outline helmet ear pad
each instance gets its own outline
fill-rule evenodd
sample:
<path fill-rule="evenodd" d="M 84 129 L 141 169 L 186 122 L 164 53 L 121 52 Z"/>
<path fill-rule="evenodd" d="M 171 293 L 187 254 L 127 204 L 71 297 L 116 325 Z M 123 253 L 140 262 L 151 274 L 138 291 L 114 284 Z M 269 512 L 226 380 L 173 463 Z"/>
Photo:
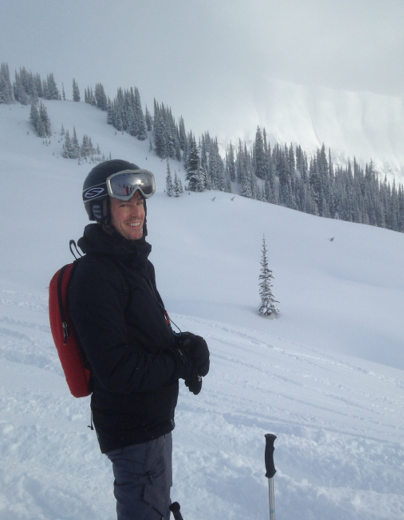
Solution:
<path fill-rule="evenodd" d="M 99 221 L 101 222 L 106 215 L 105 215 L 104 211 L 105 201 L 106 199 L 102 200 L 97 200 L 92 202 L 91 207 L 91 212 L 93 217 L 97 222 Z"/>

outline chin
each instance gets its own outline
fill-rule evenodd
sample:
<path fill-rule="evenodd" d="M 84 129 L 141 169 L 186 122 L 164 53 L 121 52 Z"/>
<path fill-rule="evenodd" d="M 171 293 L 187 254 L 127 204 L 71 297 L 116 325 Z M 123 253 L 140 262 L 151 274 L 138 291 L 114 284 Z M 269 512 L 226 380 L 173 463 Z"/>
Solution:
<path fill-rule="evenodd" d="M 134 235 L 135 234 L 128 235 L 130 236 L 124 237 L 126 238 L 133 241 L 141 239 L 143 236 L 143 231 L 142 233 Z"/>

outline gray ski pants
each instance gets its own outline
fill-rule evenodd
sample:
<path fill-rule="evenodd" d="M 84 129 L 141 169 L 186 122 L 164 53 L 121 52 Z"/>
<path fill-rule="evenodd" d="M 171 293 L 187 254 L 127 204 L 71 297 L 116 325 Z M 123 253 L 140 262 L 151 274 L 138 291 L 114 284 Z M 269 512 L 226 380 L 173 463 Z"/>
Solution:
<path fill-rule="evenodd" d="M 117 520 L 169 520 L 170 491 L 172 484 L 172 440 L 171 433 L 151 441 L 111 451 L 106 454 L 113 464 L 114 480 L 114 494 L 117 501 Z"/>

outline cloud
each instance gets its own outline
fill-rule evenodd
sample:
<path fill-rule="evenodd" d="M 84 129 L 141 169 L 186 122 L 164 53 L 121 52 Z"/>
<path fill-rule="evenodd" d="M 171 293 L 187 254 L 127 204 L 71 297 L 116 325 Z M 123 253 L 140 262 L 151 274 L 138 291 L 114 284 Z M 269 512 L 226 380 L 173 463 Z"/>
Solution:
<path fill-rule="evenodd" d="M 2 50 L 2 61 L 8 62 L 12 70 L 23 66 L 46 77 L 46 73 L 53 72 L 59 84 L 64 83 L 66 94 L 70 95 L 72 79 L 76 79 L 81 89 L 102 82 L 111 98 L 115 96 L 117 87 L 138 86 L 144 102 L 150 107 L 154 97 L 172 106 L 174 113 L 192 121 L 198 132 L 207 129 L 219 110 L 230 126 L 240 124 L 236 112 L 245 114 L 247 124 L 258 117 L 259 103 L 268 80 L 277 78 L 305 85 L 317 85 L 346 90 L 362 90 L 393 95 L 403 95 L 404 73 L 404 32 L 401 27 L 404 16 L 404 3 L 400 0 L 219 0 L 85 0 L 67 0 L 61 3 L 50 0 L 20 0 L 16 2 L 2 0 L 2 16 L 0 22 L 0 43 Z"/>

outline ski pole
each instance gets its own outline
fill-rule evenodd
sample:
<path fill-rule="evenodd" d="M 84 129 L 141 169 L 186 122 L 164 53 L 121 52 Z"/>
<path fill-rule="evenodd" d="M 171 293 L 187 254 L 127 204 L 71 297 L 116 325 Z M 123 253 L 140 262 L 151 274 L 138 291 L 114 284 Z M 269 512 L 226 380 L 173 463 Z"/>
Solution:
<path fill-rule="evenodd" d="M 183 520 L 182 514 L 180 512 L 180 506 L 178 502 L 173 502 L 169 507 L 170 511 L 173 513 L 174 517 L 175 520 Z"/>
<path fill-rule="evenodd" d="M 275 507 L 274 484 L 274 480 L 273 478 L 276 472 L 273 455 L 275 449 L 274 447 L 274 443 L 277 437 L 273 434 L 266 434 L 265 436 L 266 440 L 265 457 L 266 474 L 264 475 L 268 478 L 269 496 L 269 504 L 270 520 L 275 520 Z"/>

